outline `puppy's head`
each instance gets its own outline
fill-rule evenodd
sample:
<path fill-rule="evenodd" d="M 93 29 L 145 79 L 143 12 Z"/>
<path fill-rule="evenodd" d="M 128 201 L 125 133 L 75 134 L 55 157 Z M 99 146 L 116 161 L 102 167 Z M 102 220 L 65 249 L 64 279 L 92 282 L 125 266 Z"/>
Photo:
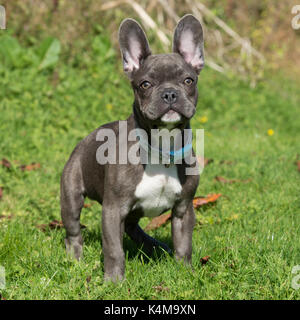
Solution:
<path fill-rule="evenodd" d="M 131 81 L 135 96 L 135 104 L 134 102 L 135 113 L 143 124 L 150 128 L 157 127 L 179 127 L 185 125 L 190 118 L 194 115 L 196 107 L 198 95 L 197 88 L 197 77 L 204 65 L 203 38 L 203 33 L 201 24 L 193 15 L 186 15 L 179 22 L 175 29 L 173 41 L 173 53 L 167 54 L 152 55 L 146 36 L 140 25 L 135 20 L 127 19 L 122 22 L 119 32 L 119 40 L 123 61 L 124 70 Z"/>

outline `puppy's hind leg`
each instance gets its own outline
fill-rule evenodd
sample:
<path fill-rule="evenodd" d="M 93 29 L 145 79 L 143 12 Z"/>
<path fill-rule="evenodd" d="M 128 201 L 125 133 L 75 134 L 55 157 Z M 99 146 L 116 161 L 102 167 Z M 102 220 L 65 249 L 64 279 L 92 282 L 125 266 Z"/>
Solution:
<path fill-rule="evenodd" d="M 74 161 L 69 161 L 67 164 L 63 172 L 61 180 L 61 213 L 62 221 L 66 230 L 66 237 L 65 242 L 67 254 L 69 254 L 74 257 L 78 260 L 80 260 L 82 253 L 83 240 L 81 235 L 80 226 L 80 214 L 84 203 L 83 186 L 83 182 L 79 164 Z"/>

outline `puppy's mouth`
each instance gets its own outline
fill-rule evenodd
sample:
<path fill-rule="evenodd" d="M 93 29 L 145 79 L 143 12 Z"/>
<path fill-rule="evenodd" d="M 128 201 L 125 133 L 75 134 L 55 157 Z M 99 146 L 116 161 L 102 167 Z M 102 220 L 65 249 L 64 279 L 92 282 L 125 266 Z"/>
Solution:
<path fill-rule="evenodd" d="M 167 124 L 175 124 L 179 123 L 182 119 L 182 117 L 179 113 L 172 109 L 171 109 L 163 115 L 160 119 L 162 123 Z"/>

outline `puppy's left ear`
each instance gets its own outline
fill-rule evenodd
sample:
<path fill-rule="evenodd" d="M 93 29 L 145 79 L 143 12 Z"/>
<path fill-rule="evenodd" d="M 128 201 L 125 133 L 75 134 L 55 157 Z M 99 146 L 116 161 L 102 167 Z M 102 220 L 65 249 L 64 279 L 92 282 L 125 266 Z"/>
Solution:
<path fill-rule="evenodd" d="M 204 66 L 204 49 L 203 30 L 200 22 L 193 15 L 189 14 L 183 17 L 178 23 L 175 30 L 174 34 L 173 43 L 173 52 L 179 53 L 187 63 L 191 65 L 195 70 L 199 74 Z"/>

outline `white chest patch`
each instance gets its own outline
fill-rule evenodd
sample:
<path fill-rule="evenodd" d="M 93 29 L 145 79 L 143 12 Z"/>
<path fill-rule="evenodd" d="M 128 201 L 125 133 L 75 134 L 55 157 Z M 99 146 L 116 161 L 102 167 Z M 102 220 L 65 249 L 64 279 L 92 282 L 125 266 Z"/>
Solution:
<path fill-rule="evenodd" d="M 144 215 L 149 217 L 153 217 L 157 216 L 166 210 L 172 208 L 176 200 L 180 195 L 182 188 L 178 177 L 176 165 L 172 165 L 167 168 L 161 164 L 147 164 L 146 168 L 141 181 L 136 187 L 135 194 L 137 201 L 133 209 L 139 208 L 143 209 Z"/>

